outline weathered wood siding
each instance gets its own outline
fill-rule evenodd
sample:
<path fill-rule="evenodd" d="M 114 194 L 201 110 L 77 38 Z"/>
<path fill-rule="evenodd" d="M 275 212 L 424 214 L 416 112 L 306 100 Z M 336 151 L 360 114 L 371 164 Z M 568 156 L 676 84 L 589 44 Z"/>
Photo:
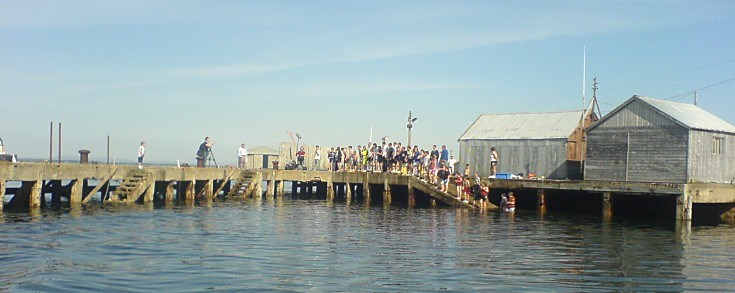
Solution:
<path fill-rule="evenodd" d="M 525 174 L 534 173 L 538 176 L 543 176 L 547 178 L 562 179 L 567 178 L 568 173 L 566 161 L 567 157 L 567 139 L 547 139 L 545 140 L 460 140 L 460 155 L 457 170 L 461 172 L 466 164 L 470 164 L 472 172 L 478 171 L 481 176 L 485 177 L 491 175 L 490 159 L 491 147 L 495 147 L 499 158 L 497 173 L 511 173 L 516 174 L 521 173 Z"/>
<path fill-rule="evenodd" d="M 689 177 L 691 181 L 696 182 L 719 183 L 732 183 L 735 179 L 735 135 L 731 134 L 713 132 L 696 130 L 691 130 L 689 143 L 690 147 L 689 154 Z M 715 137 L 722 139 L 722 154 L 716 154 L 713 150 Z"/>
<path fill-rule="evenodd" d="M 630 104 L 588 131 L 587 136 L 587 159 L 585 163 L 584 178 L 588 180 L 600 180 L 685 183 L 687 179 L 687 166 L 689 135 L 689 130 L 644 104 L 635 101 Z"/>

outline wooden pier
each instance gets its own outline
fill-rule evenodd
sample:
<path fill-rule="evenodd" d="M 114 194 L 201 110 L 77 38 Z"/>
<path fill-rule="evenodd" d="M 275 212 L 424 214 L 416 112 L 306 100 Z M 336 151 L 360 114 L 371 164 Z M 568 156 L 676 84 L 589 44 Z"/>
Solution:
<path fill-rule="evenodd" d="M 192 202 L 200 198 L 227 197 L 251 197 L 256 198 L 281 196 L 285 194 L 285 182 L 291 182 L 291 196 L 323 196 L 330 201 L 339 199 L 351 202 L 358 199 L 367 204 L 418 206 L 449 206 L 469 208 L 478 208 L 477 202 L 465 203 L 455 198 L 453 184 L 449 188 L 450 194 L 441 192 L 434 186 L 415 177 L 391 173 L 309 171 L 291 170 L 243 170 L 230 168 L 163 167 L 151 166 L 140 170 L 135 166 L 29 163 L 0 163 L 0 202 L 5 203 L 5 195 L 13 195 L 5 209 L 36 209 L 55 204 L 84 205 L 94 201 L 128 203 L 145 203 L 159 199 L 168 202 Z M 624 200 L 640 201 L 654 199 L 672 207 L 668 212 L 680 220 L 687 221 L 692 219 L 692 212 L 694 204 L 723 204 L 727 206 L 735 205 L 735 186 L 728 184 L 710 184 L 700 183 L 676 184 L 594 181 L 524 180 L 485 179 L 491 188 L 491 201 L 498 204 L 500 193 L 514 191 L 522 208 L 545 211 L 548 206 L 570 194 L 576 194 L 575 203 L 590 207 L 599 207 L 603 216 L 611 217 L 616 209 L 615 204 L 628 205 Z M 46 202 L 49 194 L 51 202 Z"/>

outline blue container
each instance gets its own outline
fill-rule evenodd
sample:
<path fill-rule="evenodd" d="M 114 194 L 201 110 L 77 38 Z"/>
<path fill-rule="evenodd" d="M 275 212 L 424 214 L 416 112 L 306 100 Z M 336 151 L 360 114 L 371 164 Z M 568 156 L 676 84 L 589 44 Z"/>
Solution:
<path fill-rule="evenodd" d="M 508 173 L 496 173 L 496 178 L 499 179 L 511 179 L 512 174 Z"/>

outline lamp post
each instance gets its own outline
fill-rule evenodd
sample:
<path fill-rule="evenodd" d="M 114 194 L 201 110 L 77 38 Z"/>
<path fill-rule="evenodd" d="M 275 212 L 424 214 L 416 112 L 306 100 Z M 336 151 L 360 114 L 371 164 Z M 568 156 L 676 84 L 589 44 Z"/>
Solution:
<path fill-rule="evenodd" d="M 413 126 L 413 122 L 414 122 L 418 119 L 414 117 L 413 118 L 411 110 L 410 112 L 409 110 L 408 123 L 407 122 L 408 135 L 408 147 L 410 150 L 411 144 L 411 131 Z"/>

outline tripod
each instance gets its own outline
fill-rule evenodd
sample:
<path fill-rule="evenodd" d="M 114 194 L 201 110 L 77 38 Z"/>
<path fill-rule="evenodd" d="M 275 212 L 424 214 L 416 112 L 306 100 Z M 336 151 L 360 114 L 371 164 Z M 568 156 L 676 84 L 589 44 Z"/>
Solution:
<path fill-rule="evenodd" d="M 209 148 L 207 154 L 208 152 L 208 161 L 213 162 L 216 168 L 219 168 L 215 157 L 213 152 L 211 148 Z"/>

